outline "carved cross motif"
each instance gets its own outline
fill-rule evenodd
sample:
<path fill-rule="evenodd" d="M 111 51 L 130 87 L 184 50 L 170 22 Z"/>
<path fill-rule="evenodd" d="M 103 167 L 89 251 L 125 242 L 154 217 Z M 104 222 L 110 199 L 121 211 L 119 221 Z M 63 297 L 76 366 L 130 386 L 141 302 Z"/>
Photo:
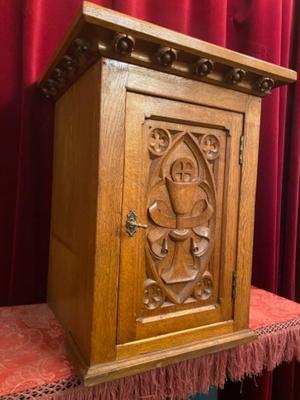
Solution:
<path fill-rule="evenodd" d="M 153 136 L 152 134 L 152 141 L 150 143 L 155 150 L 158 151 L 162 148 L 160 147 L 165 147 L 166 142 L 165 138 L 163 138 L 161 134 L 157 132 L 154 132 Z"/>
<path fill-rule="evenodd" d="M 173 166 L 172 167 L 172 172 L 171 172 L 173 180 L 176 182 L 190 182 L 195 176 L 195 168 L 194 164 L 188 159 L 182 158 L 174 162 Z"/>

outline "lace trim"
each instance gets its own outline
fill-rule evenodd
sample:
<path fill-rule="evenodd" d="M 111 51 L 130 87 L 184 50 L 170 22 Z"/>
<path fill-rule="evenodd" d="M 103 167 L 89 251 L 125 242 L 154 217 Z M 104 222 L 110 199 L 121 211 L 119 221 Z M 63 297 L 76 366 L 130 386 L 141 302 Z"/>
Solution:
<path fill-rule="evenodd" d="M 263 335 L 273 333 L 290 328 L 291 327 L 300 326 L 300 318 L 296 318 L 298 319 L 294 319 L 270 325 L 256 329 L 255 328 L 255 332 L 259 335 Z"/>
<path fill-rule="evenodd" d="M 64 391 L 69 389 L 73 389 L 81 385 L 81 382 L 78 376 L 72 376 L 65 379 L 37 387 L 36 388 L 28 389 L 18 393 L 9 394 L 4 396 L 0 396 L 0 400 L 30 400 L 40 398 L 46 398 L 46 396 L 51 396 L 62 393 Z"/>

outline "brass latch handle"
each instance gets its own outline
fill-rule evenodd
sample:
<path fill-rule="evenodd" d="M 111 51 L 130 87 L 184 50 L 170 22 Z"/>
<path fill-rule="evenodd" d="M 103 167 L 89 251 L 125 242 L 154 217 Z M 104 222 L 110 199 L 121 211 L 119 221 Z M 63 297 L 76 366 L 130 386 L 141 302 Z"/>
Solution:
<path fill-rule="evenodd" d="M 137 216 L 134 211 L 130 210 L 127 215 L 126 226 L 126 230 L 129 236 L 133 236 L 136 232 L 138 227 L 139 228 L 146 229 L 148 228 L 148 225 L 139 223 L 137 221 Z"/>

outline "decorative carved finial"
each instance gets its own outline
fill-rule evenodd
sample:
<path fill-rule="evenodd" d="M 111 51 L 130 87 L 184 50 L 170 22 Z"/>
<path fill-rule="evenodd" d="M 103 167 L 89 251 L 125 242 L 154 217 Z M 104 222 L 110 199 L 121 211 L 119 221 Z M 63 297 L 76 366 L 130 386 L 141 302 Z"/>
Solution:
<path fill-rule="evenodd" d="M 196 62 L 194 66 L 194 69 L 196 74 L 202 76 L 206 76 L 212 71 L 214 67 L 214 63 L 212 60 L 204 58 L 199 58 Z"/>
<path fill-rule="evenodd" d="M 262 77 L 264 78 L 259 79 L 258 84 L 258 88 L 260 92 L 265 94 L 269 94 L 274 87 L 275 86 L 275 82 L 272 78 L 266 77 Z"/>
<path fill-rule="evenodd" d="M 238 68 L 234 68 L 229 72 L 228 77 L 228 79 L 231 83 L 235 85 L 239 83 L 244 79 L 246 75 L 246 71 L 242 69 Z"/>
<path fill-rule="evenodd" d="M 113 46 L 115 51 L 120 54 L 124 56 L 125 55 L 129 55 L 133 51 L 135 44 L 135 39 L 130 35 L 129 35 L 122 33 L 116 33 L 114 38 L 113 41 Z"/>
<path fill-rule="evenodd" d="M 156 54 L 156 59 L 159 64 L 165 67 L 170 66 L 171 66 L 174 61 L 176 61 L 178 54 L 178 53 L 175 49 L 167 47 L 160 47 Z"/>

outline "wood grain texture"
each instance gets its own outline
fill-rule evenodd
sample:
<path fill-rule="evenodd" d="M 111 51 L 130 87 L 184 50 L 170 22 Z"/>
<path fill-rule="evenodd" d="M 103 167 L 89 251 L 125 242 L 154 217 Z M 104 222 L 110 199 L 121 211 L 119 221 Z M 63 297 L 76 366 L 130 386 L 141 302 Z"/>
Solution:
<path fill-rule="evenodd" d="M 80 347 L 85 360 L 90 360 L 91 352 L 90 334 L 92 326 L 92 318 L 95 240 L 97 187 L 97 180 L 99 123 L 100 72 L 99 64 L 95 64 L 56 104 L 55 113 L 52 210 L 48 291 L 48 302 L 64 326 L 71 334 Z"/>
<path fill-rule="evenodd" d="M 180 346 L 188 344 L 192 342 L 200 342 L 206 339 L 233 333 L 235 328 L 233 319 L 228 321 L 218 322 L 213 322 L 207 321 L 207 325 L 186 329 L 183 328 L 176 332 L 172 332 L 137 340 L 117 345 L 117 359 L 122 359 L 133 356 L 137 354 L 150 354 L 154 351 L 158 351 L 161 349 L 170 349 L 175 346 Z M 202 311 L 197 309 L 196 308 L 196 312 Z"/>
<path fill-rule="evenodd" d="M 224 109 L 224 105 L 227 111 L 244 112 L 248 102 L 248 94 L 237 92 L 230 89 L 226 89 L 209 84 L 205 82 L 195 82 L 189 79 L 183 79 L 183 77 L 166 74 L 160 71 L 147 70 L 147 75 L 144 69 L 134 65 L 128 65 L 130 73 L 128 77 L 127 86 L 128 91 L 138 92 L 158 97 L 172 99 L 194 104 L 199 104 L 220 109 Z M 163 85 L 160 84 L 163 80 Z"/>
<path fill-rule="evenodd" d="M 99 168 L 97 172 L 97 178 L 99 183 L 97 197 L 95 269 L 94 276 L 94 294 L 92 336 L 92 353 L 91 362 L 96 363 L 115 358 L 117 315 L 118 282 L 120 249 L 120 240 L 123 230 L 121 223 L 121 214 L 123 185 L 124 133 L 125 129 L 124 125 L 127 70 L 126 64 L 118 67 L 104 59 L 102 63 L 101 83 L 102 81 L 101 92 L 100 109 Z"/>
<path fill-rule="evenodd" d="M 49 302 L 66 329 L 70 349 L 85 384 L 90 385 L 137 373 L 178 361 L 225 349 L 256 338 L 248 328 L 255 193 L 261 98 L 252 95 L 200 81 L 196 81 L 112 59 L 103 58 L 85 72 L 56 104 L 52 214 L 49 280 Z M 122 34 L 114 42 L 120 51 L 125 51 L 133 39 Z M 161 48 L 159 53 L 164 63 L 165 49 Z M 129 40 L 126 45 L 118 43 L 119 39 Z M 235 71 L 232 79 L 238 79 L 239 71 Z M 233 291 L 233 276 L 237 282 Z"/>
<path fill-rule="evenodd" d="M 249 287 L 251 283 L 252 261 L 253 237 L 254 227 L 255 205 L 256 182 L 259 140 L 260 117 L 261 103 L 261 99 L 254 97 L 250 97 L 245 115 L 244 130 L 243 160 L 242 169 L 240 194 L 239 215 L 239 223 L 237 231 L 238 242 L 237 265 L 237 276 L 236 293 L 235 310 L 236 318 L 235 322 L 238 330 L 248 326 L 249 320 L 249 296 L 244 296 L 244 288 Z"/>
<path fill-rule="evenodd" d="M 142 354 L 109 363 L 105 363 L 88 367 L 83 361 L 77 351 L 76 345 L 70 339 L 69 344 L 69 349 L 71 356 L 76 363 L 76 367 L 78 372 L 83 378 L 86 386 L 92 386 L 100 383 L 122 378 L 123 377 L 138 374 L 148 370 L 163 367 L 173 363 L 202 356 L 202 355 L 209 354 L 228 349 L 239 344 L 247 343 L 255 339 L 256 335 L 253 331 L 247 329 L 242 331 L 227 334 L 211 339 L 204 340 L 200 342 L 191 343 L 186 345 L 173 347 L 172 349 L 162 350 L 146 354 Z"/>
<path fill-rule="evenodd" d="M 150 228 L 145 231 L 139 231 L 132 237 L 122 234 L 122 244 L 119 294 L 119 343 L 140 339 L 198 326 L 211 324 L 219 321 L 232 319 L 231 288 L 232 270 L 236 264 L 236 228 L 238 219 L 239 173 L 238 154 L 240 137 L 242 130 L 243 116 L 240 114 L 166 100 L 159 98 L 128 93 L 127 97 L 126 138 L 123 213 L 123 227 L 126 223 L 127 210 L 134 209 L 142 222 L 146 222 Z M 210 260 L 210 248 L 206 246 L 199 258 L 191 256 L 189 238 L 181 237 L 177 247 L 186 246 L 181 250 L 181 256 L 174 255 L 172 233 L 173 229 L 159 228 L 153 222 L 147 211 L 157 196 L 161 196 L 160 207 L 168 207 L 172 209 L 164 184 L 165 178 L 161 180 L 160 168 L 169 169 L 157 163 L 162 156 L 162 162 L 166 159 L 166 165 L 172 164 L 174 159 L 179 161 L 183 158 L 201 166 L 199 173 L 204 181 L 210 182 L 211 189 L 207 193 L 214 193 L 213 187 L 218 183 L 217 223 L 213 219 L 208 227 L 204 211 L 201 226 L 204 233 L 201 245 L 208 246 L 218 232 L 218 239 L 214 259 Z M 209 173 L 205 172 L 205 167 L 210 171 L 213 165 L 206 164 L 198 144 L 204 138 L 212 136 L 217 131 L 222 138 L 228 137 L 228 146 L 226 157 L 227 169 L 216 183 Z M 163 127 L 165 134 L 172 132 L 176 152 L 172 159 L 171 150 L 163 155 L 155 156 L 151 147 L 150 157 L 148 135 Z M 201 198 L 201 188 L 197 189 L 199 183 L 194 182 L 192 188 L 193 192 L 189 195 L 186 188 L 176 201 L 185 209 L 189 200 L 192 205 Z M 169 243 L 168 254 L 162 268 L 157 260 L 161 253 L 160 247 L 164 244 L 159 238 L 161 232 L 165 236 L 165 243 Z M 196 275 L 191 277 L 181 276 L 184 263 L 191 263 L 194 258 L 194 268 L 190 267 Z M 205 298 L 193 299 L 193 292 L 198 284 L 202 285 L 202 276 L 206 285 L 199 290 L 213 291 L 202 293 Z M 175 273 L 176 282 L 165 280 L 164 268 Z M 188 225 L 181 225 L 185 236 L 193 235 Z M 149 308 L 145 302 L 144 290 L 147 290 L 147 300 L 158 302 Z M 159 191 L 156 195 L 148 181 L 149 176 Z M 211 213 L 216 212 L 215 200 L 211 199 Z M 152 240 L 153 234 L 158 235 L 157 241 L 153 245 Z M 149 294 L 149 285 L 157 291 Z M 151 255 L 154 251 L 158 252 L 153 261 Z M 227 193 L 230 193 L 231 202 L 227 202 Z M 194 155 L 201 158 L 193 162 Z M 129 286 L 133 295 L 128 296 Z M 206 269 L 209 260 L 211 269 Z M 193 190 L 200 190 L 196 195 Z M 150 241 L 152 247 L 148 250 Z M 160 85 L 164 85 L 163 79 Z"/>

